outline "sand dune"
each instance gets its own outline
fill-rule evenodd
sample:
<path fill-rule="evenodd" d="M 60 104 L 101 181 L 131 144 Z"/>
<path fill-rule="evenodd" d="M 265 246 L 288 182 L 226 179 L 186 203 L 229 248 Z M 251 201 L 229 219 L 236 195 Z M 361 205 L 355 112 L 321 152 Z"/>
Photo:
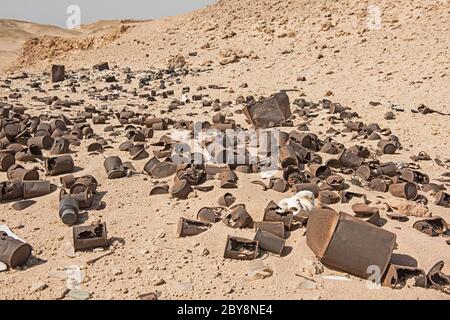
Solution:
<path fill-rule="evenodd" d="M 78 32 L 66 30 L 58 27 L 48 25 L 44 25 L 28 22 L 16 20 L 0 19 L 0 70 L 8 66 L 16 59 L 20 52 L 24 43 L 29 39 L 34 37 L 47 35 L 48 36 L 71 37 L 78 35 Z"/>
<path fill-rule="evenodd" d="M 99 21 L 90 24 L 82 25 L 80 29 L 70 30 L 50 25 L 46 25 L 23 21 L 8 19 L 0 19 L 0 70 L 9 67 L 15 67 L 15 61 L 20 55 L 25 46 L 26 50 L 26 42 L 34 38 L 46 38 L 50 37 L 54 39 L 76 39 L 96 36 L 108 33 L 120 26 L 121 21 L 111 20 Z M 140 21 L 129 20 L 128 23 L 137 23 Z"/>

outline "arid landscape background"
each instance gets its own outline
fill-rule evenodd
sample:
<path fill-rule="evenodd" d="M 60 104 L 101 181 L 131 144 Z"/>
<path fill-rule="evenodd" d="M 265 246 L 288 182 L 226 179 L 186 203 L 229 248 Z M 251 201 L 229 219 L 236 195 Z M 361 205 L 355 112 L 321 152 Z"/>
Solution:
<path fill-rule="evenodd" d="M 284 89 L 298 89 L 289 93 L 292 102 L 296 97 L 315 102 L 325 98 L 349 107 L 358 113 L 364 123 L 376 123 L 389 128 L 399 137 L 404 149 L 396 155 L 383 155 L 383 161 L 411 161 L 410 156 L 424 151 L 433 158 L 450 159 L 450 116 L 434 113 L 426 115 L 410 111 L 421 104 L 443 113 L 450 113 L 450 4 L 444 0 L 357 1 L 353 0 L 326 1 L 286 0 L 221 0 L 205 8 L 185 15 L 149 21 L 102 21 L 71 31 L 56 27 L 11 20 L 0 20 L 0 80 L 26 71 L 30 78 L 13 81 L 13 88 L 23 88 L 21 100 L 11 103 L 24 105 L 31 114 L 60 112 L 31 100 L 32 96 L 56 95 L 67 100 L 84 100 L 86 105 L 101 106 L 121 110 L 125 107 L 137 111 L 139 106 L 148 105 L 146 111 L 161 117 L 160 110 L 166 110 L 171 99 L 152 102 L 131 93 L 138 85 L 138 79 L 125 83 L 124 67 L 140 74 L 176 63 L 201 71 L 165 85 L 175 91 L 175 99 L 181 97 L 183 87 L 189 86 L 193 95 L 197 87 L 205 86 L 211 100 L 235 101 L 238 96 L 266 96 Z M 89 264 L 85 262 L 106 252 L 81 252 L 71 259 L 66 253 L 67 242 L 71 242 L 71 229 L 62 224 L 58 216 L 58 192 L 36 199 L 37 203 L 24 211 L 14 211 L 9 204 L 0 204 L 0 221 L 33 246 L 35 257 L 28 267 L 0 272 L 0 299 L 68 299 L 64 280 L 53 275 L 71 265 L 81 266 L 86 275 L 82 288 L 90 293 L 91 299 L 135 299 L 141 294 L 158 291 L 159 299 L 447 299 L 448 295 L 436 290 L 409 286 L 396 290 L 388 288 L 368 289 L 366 281 L 349 275 L 350 281 L 328 280 L 323 275 L 344 275 L 326 268 L 321 272 L 312 271 L 316 258 L 306 244 L 303 228 L 292 232 L 286 243 L 292 250 L 280 258 L 270 254 L 263 262 L 273 269 L 273 276 L 260 280 L 247 280 L 248 262 L 223 259 L 223 248 L 228 234 L 252 238 L 254 230 L 234 230 L 219 222 L 201 236 L 177 238 L 175 232 L 179 216 L 194 218 L 201 207 L 216 205 L 216 199 L 223 193 L 217 180 L 209 181 L 215 188 L 210 192 L 197 192 L 197 196 L 184 201 L 172 199 L 169 195 L 148 196 L 153 180 L 145 174 L 117 180 L 108 180 L 103 167 L 104 156 L 119 154 L 123 160 L 130 160 L 127 153 L 118 151 L 118 145 L 126 139 L 119 135 L 110 144 L 114 147 L 99 155 L 87 155 L 86 147 L 90 141 L 82 140 L 80 147 L 73 147 L 76 166 L 82 168 L 75 175 L 92 174 L 98 179 L 101 198 L 106 204 L 106 209 L 89 211 L 87 223 L 100 220 L 107 222 L 114 253 Z M 417 218 L 411 217 L 406 223 L 388 219 L 384 228 L 397 234 L 396 258 L 400 263 L 414 259 L 426 271 L 440 259 L 446 262 L 445 272 L 450 273 L 450 248 L 442 237 L 431 238 L 411 228 Z M 260 220 L 269 201 L 278 201 L 287 196 L 271 190 L 264 192 L 250 181 L 261 177 L 257 174 L 239 174 L 239 188 L 233 191 L 238 203 L 245 203 L 254 220 Z M 87 93 L 93 88 L 100 90 L 110 85 L 90 73 L 94 64 L 107 61 L 119 84 L 128 91 L 113 101 L 100 101 Z M 64 64 L 68 73 L 91 74 L 91 79 L 72 92 L 63 86 L 55 89 L 43 72 L 49 73 L 52 64 Z M 210 120 L 214 112 L 195 101 L 164 116 L 174 119 Z M 439 181 L 449 169 L 425 160 L 419 164 L 433 181 Z M 309 124 L 310 130 L 323 136 L 330 125 L 323 113 Z M 382 12 L 381 27 L 371 28 L 368 8 L 376 4 Z M 234 103 L 221 111 L 245 126 L 244 115 L 233 112 L 243 107 Z M 436 206 L 430 201 L 430 211 L 450 222 L 450 209 Z M 313 290 L 300 289 L 299 285 L 304 279 L 297 274 L 316 280 L 317 288 Z M 39 80 L 46 92 L 35 92 L 26 85 L 33 79 Z M 393 106 L 404 109 L 395 113 L 395 120 L 385 120 L 383 116 Z M 147 160 L 133 161 L 136 170 L 141 171 Z M 341 142 L 353 143 L 349 135 L 334 137 Z M 84 106 L 74 106 L 69 114 L 74 116 Z M 94 126 L 96 133 L 103 134 L 104 125 Z M 375 204 L 378 194 L 369 193 L 368 197 Z M 149 86 L 158 91 L 159 81 L 153 81 Z M 10 92 L 0 87 L 0 96 L 8 96 Z M 333 208 L 350 211 L 344 203 Z M 0 171 L 0 180 L 6 180 L 6 173 Z M 164 131 L 156 134 L 152 141 L 157 141 Z M 207 85 L 218 85 L 221 89 L 210 89 Z"/>

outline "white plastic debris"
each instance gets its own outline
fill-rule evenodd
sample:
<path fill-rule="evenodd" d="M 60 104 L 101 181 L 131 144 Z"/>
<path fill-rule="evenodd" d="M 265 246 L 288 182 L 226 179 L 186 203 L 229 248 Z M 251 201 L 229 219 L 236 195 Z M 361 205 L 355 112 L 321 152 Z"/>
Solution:
<path fill-rule="evenodd" d="M 298 284 L 298 288 L 301 289 L 308 290 L 312 290 L 317 289 L 317 285 L 315 281 L 305 279 Z"/>
<path fill-rule="evenodd" d="M 67 274 L 66 284 L 67 288 L 73 290 L 79 290 L 81 287 L 81 285 L 85 276 L 85 273 L 81 270 L 79 266 L 75 265 L 73 265 L 65 268 L 66 276 Z"/>
<path fill-rule="evenodd" d="M 186 103 L 189 99 L 187 95 L 186 94 L 182 94 L 180 100 L 181 102 Z"/>
<path fill-rule="evenodd" d="M 8 226 L 4 225 L 0 225 L 0 232 L 6 232 L 7 235 L 11 237 L 21 241 L 25 243 L 27 242 L 25 241 L 17 236 L 17 235 L 12 232 Z"/>
<path fill-rule="evenodd" d="M 264 264 L 262 260 L 254 260 L 249 263 L 249 266 L 247 272 L 247 277 L 251 280 L 258 280 L 267 278 L 273 275 L 273 270 L 269 267 Z"/>
<path fill-rule="evenodd" d="M 76 256 L 75 250 L 73 245 L 68 240 L 64 245 L 64 251 L 66 255 L 67 256 L 71 258 L 75 258 Z"/>
<path fill-rule="evenodd" d="M 86 291 L 82 290 L 78 290 L 74 289 L 76 290 L 70 290 L 70 293 L 69 291 L 68 296 L 75 300 L 86 300 L 90 298 L 90 293 Z"/>
<path fill-rule="evenodd" d="M 0 272 L 6 271 L 8 268 L 8 266 L 2 262 L 0 262 Z"/>
<path fill-rule="evenodd" d="M 269 179 L 273 177 L 275 173 L 273 170 L 264 170 L 260 172 L 260 175 L 262 179 Z"/>
<path fill-rule="evenodd" d="M 352 280 L 344 276 L 341 276 L 331 275 L 329 276 L 323 276 L 321 277 L 328 280 L 343 281 L 352 281 Z"/>
<path fill-rule="evenodd" d="M 193 284 L 190 282 L 177 282 L 176 284 L 176 288 L 181 291 L 190 292 L 188 291 L 193 291 Z"/>
<path fill-rule="evenodd" d="M 314 194 L 310 191 L 305 190 L 299 192 L 293 196 L 289 198 L 282 199 L 278 204 L 279 210 L 278 208 L 276 212 L 283 213 L 290 211 L 294 213 L 294 215 L 298 215 L 302 211 L 311 211 L 315 209 L 315 198 Z"/>

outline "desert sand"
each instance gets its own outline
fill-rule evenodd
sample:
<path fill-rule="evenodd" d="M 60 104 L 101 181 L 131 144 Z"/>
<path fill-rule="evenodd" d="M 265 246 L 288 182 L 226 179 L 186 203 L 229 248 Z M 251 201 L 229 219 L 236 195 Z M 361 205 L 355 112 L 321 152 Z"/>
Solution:
<path fill-rule="evenodd" d="M 411 161 L 410 156 L 425 152 L 433 159 L 450 159 L 450 117 L 439 113 L 423 114 L 410 112 L 422 104 L 441 113 L 450 113 L 450 25 L 450 5 L 446 0 L 376 1 L 382 13 L 381 28 L 369 28 L 368 8 L 372 1 L 324 1 L 226 0 L 188 14 L 152 21 L 114 21 L 105 26 L 89 26 L 75 32 L 14 21 L 0 21 L 0 64 L 2 85 L 6 78 L 26 72 L 29 78 L 12 80 L 10 87 L 0 87 L 1 101 L 13 105 L 24 105 L 27 113 L 75 116 L 87 106 L 116 111 L 125 109 L 175 120 L 209 120 L 215 113 L 211 107 L 203 107 L 201 101 L 192 101 L 168 113 L 170 101 L 181 98 L 183 87 L 190 87 L 189 97 L 199 93 L 208 95 L 208 100 L 232 101 L 231 105 L 222 108 L 221 112 L 248 129 L 244 115 L 236 112 L 244 107 L 235 100 L 240 96 L 267 97 L 280 90 L 297 89 L 288 93 L 291 103 L 299 97 L 315 103 L 325 98 L 351 108 L 365 124 L 377 123 L 399 137 L 403 148 L 393 155 L 380 155 L 382 161 Z M 62 223 L 58 215 L 58 191 L 37 199 L 34 205 L 22 211 L 15 211 L 10 203 L 0 203 L 0 224 L 7 224 L 14 233 L 32 245 L 34 251 L 26 266 L 0 272 L 0 299 L 70 299 L 65 280 L 53 275 L 69 266 L 77 265 L 86 273 L 81 289 L 89 293 L 89 299 L 137 299 L 141 294 L 156 292 L 159 299 L 447 299 L 444 292 L 407 285 L 400 289 L 386 288 L 368 289 L 366 280 L 327 268 L 316 270 L 313 266 L 318 260 L 306 244 L 305 227 L 292 231 L 286 242 L 287 251 L 281 256 L 263 254 L 263 262 L 274 271 L 271 277 L 250 281 L 246 275 L 250 262 L 224 259 L 223 252 L 227 235 L 236 235 L 252 239 L 254 229 L 233 229 L 219 222 L 200 235 L 182 238 L 176 236 L 177 223 L 181 216 L 194 219 L 200 207 L 217 206 L 217 198 L 224 193 L 217 180 L 206 181 L 215 188 L 208 192 L 195 191 L 195 195 L 186 200 L 178 200 L 166 195 L 148 196 L 156 179 L 172 184 L 173 178 L 155 179 L 142 172 L 147 159 L 132 162 L 139 174 L 116 180 L 108 180 L 103 164 L 104 158 L 116 154 L 124 161 L 130 161 L 130 153 L 118 151 L 118 146 L 126 140 L 123 127 L 117 137 L 102 131 L 106 125 L 91 125 L 94 131 L 105 138 L 112 147 L 101 154 L 88 155 L 86 148 L 94 139 L 84 139 L 70 148 L 78 171 L 74 175 L 94 174 L 99 183 L 95 201 L 104 201 L 107 207 L 102 210 L 88 209 L 83 224 L 106 220 L 111 246 L 103 251 L 78 252 L 70 258 L 65 251 L 72 240 L 72 229 Z M 450 274 L 450 248 L 443 237 L 429 237 L 411 227 L 420 218 L 410 217 L 406 223 L 388 219 L 382 228 L 397 234 L 397 245 L 392 259 L 398 263 L 413 263 L 427 271 L 440 259 L 446 263 L 443 271 Z M 268 203 L 290 196 L 292 192 L 263 191 L 249 181 L 261 179 L 260 175 L 239 173 L 238 188 L 230 191 L 237 198 L 236 203 L 244 203 L 255 222 L 261 220 Z M 158 96 L 154 102 L 139 94 L 162 91 L 159 80 L 153 80 L 144 88 L 139 88 L 139 80 L 148 72 L 166 68 L 175 61 L 192 71 L 178 80 L 165 78 L 167 90 L 173 90 L 175 95 L 166 99 Z M 343 124 L 332 125 L 327 119 L 328 114 L 322 110 L 317 117 L 310 119 L 295 115 L 294 127 L 307 121 L 309 129 L 324 140 L 330 127 L 342 131 Z M 432 160 L 417 162 L 432 182 L 450 184 L 444 174 L 450 170 Z M 82 105 L 59 109 L 34 100 L 33 96 L 58 96 L 61 100 L 84 101 Z M 121 89 L 116 100 L 100 101 L 93 93 L 108 94 L 111 83 L 105 83 L 105 75 L 114 75 Z M 351 138 L 352 134 L 333 134 L 333 138 L 347 146 L 358 144 L 376 150 L 376 142 Z M 65 64 L 67 79 L 55 87 L 49 76 L 52 64 Z M 450 208 L 434 205 L 434 197 L 429 196 L 429 211 L 450 223 Z M 351 190 L 366 193 L 373 205 L 383 196 L 389 201 L 391 194 L 373 192 L 351 185 Z M 40 163 L 24 163 L 27 168 L 39 167 L 41 178 L 59 185 L 59 177 L 47 177 Z M 171 131 L 157 131 L 146 143 L 149 154 L 154 148 L 150 144 Z M 317 288 L 310 290 L 300 288 L 305 276 L 316 281 Z M 98 72 L 92 70 L 94 64 L 108 62 L 111 70 Z M 349 204 L 335 204 L 332 209 L 352 212 Z M 345 276 L 349 281 L 326 279 L 327 275 Z M 385 120 L 384 114 L 389 111 L 395 112 L 395 120 Z M 29 87 L 30 82 L 41 82 L 41 91 Z M 119 125 L 118 121 L 111 115 L 106 124 Z M 129 68 L 133 78 L 127 83 L 125 68 Z M 21 96 L 17 99 L 7 97 L 17 89 Z M 5 172 L 0 172 L 0 181 L 8 180 Z M 76 79 L 76 93 L 69 90 Z M 92 263 L 87 261 L 111 252 Z M 287 133 L 295 128 L 282 127 Z M 219 89 L 207 88 L 217 84 Z M 207 87 L 197 92 L 199 86 Z"/>

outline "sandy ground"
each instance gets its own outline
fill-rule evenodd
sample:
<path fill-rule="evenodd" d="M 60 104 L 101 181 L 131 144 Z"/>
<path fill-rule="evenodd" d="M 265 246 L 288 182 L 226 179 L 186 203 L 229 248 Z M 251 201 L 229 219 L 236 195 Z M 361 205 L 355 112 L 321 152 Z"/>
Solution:
<path fill-rule="evenodd" d="M 166 67 L 168 60 L 178 54 L 184 55 L 190 68 L 204 70 L 197 74 L 180 77 L 181 83 L 169 83 L 167 88 L 175 91 L 175 98 L 179 98 L 183 87 L 190 86 L 192 95 L 198 86 L 219 85 L 227 89 L 205 89 L 210 99 L 234 100 L 241 95 L 267 96 L 282 89 L 299 89 L 289 93 L 291 100 L 302 97 L 309 101 L 317 101 L 325 97 L 357 111 L 364 123 L 375 122 L 390 129 L 399 137 L 404 149 L 396 155 L 380 157 L 384 161 L 410 161 L 409 156 L 425 151 L 433 158 L 450 158 L 450 116 L 413 114 L 409 111 L 421 104 L 442 112 L 450 112 L 449 30 L 450 6 L 444 1 L 377 1 L 382 13 L 382 27 L 378 30 L 367 29 L 367 2 L 350 0 L 332 4 L 324 1 L 273 1 L 227 0 L 183 16 L 139 23 L 113 37 L 106 37 L 90 48 L 55 54 L 50 62 L 65 64 L 67 70 L 90 75 L 92 80 L 79 85 L 75 94 L 67 89 L 67 79 L 58 90 L 49 82 L 50 60 L 39 61 L 39 53 L 49 49 L 46 44 L 20 54 L 13 72 L 28 71 L 32 80 L 39 80 L 46 92 L 40 93 L 26 86 L 31 80 L 13 80 L 11 88 L 21 88 L 22 98 L 18 100 L 9 99 L 8 103 L 23 104 L 31 114 L 61 113 L 30 100 L 32 96 L 56 95 L 67 100 L 85 99 L 84 105 L 104 106 L 119 111 L 125 106 L 138 112 L 138 106 L 147 105 L 146 113 L 158 115 L 172 100 L 159 98 L 153 103 L 131 94 L 131 90 L 138 87 L 138 78 L 126 85 L 123 70 L 126 66 L 137 72 Z M 102 164 L 105 156 L 118 154 L 124 161 L 129 159 L 128 153 L 118 151 L 118 145 L 127 139 L 121 134 L 109 143 L 115 148 L 100 155 L 87 155 L 86 146 L 93 140 L 82 140 L 80 146 L 72 148 L 76 166 L 82 168 L 76 175 L 93 174 L 100 183 L 95 201 L 103 200 L 108 206 L 102 211 L 89 210 L 87 222 L 106 221 L 114 252 L 90 265 L 85 262 L 106 252 L 80 252 L 73 259 L 65 255 L 64 245 L 71 240 L 71 228 L 64 226 L 58 216 L 58 192 L 37 199 L 37 203 L 24 211 L 14 211 L 9 203 L 0 205 L 0 223 L 8 225 L 19 236 L 33 245 L 35 257 L 24 270 L 0 271 L 1 299 L 58 299 L 66 294 L 65 281 L 51 276 L 51 272 L 73 265 L 81 266 L 86 275 L 82 289 L 90 292 L 91 299 L 136 299 L 140 294 L 157 291 L 161 299 L 448 299 L 448 295 L 435 290 L 407 286 L 398 290 L 386 288 L 369 289 L 365 280 L 350 276 L 351 281 L 326 280 L 323 275 L 343 275 L 326 267 L 322 274 L 312 275 L 307 271 L 315 257 L 306 244 L 305 229 L 293 230 L 286 242 L 288 249 L 283 256 L 265 255 L 263 261 L 275 271 L 271 277 L 261 280 L 247 280 L 246 275 L 249 262 L 222 259 L 226 236 L 230 234 L 253 238 L 254 230 L 234 230 L 219 222 L 203 234 L 189 238 L 178 238 L 174 235 L 179 216 L 195 218 L 197 211 L 204 206 L 215 206 L 217 197 L 223 193 L 216 179 L 205 184 L 215 186 L 212 192 L 197 192 L 197 197 L 187 200 L 174 200 L 168 195 L 148 196 L 153 180 L 144 174 L 118 180 L 108 180 Z M 445 272 L 450 273 L 450 250 L 443 237 L 431 238 L 411 228 L 417 218 L 412 217 L 406 222 L 389 221 L 382 227 L 397 234 L 398 247 L 393 258 L 398 262 L 414 261 L 426 271 L 440 259 L 446 262 Z M 262 192 L 259 186 L 249 183 L 260 175 L 239 174 L 239 188 L 233 191 L 238 203 L 245 203 L 254 220 L 261 220 L 265 207 L 270 200 L 278 201 L 287 195 L 271 191 Z M 102 61 L 108 61 L 121 86 L 126 89 L 117 100 L 104 102 L 90 98 L 86 91 L 93 86 L 99 89 L 110 86 L 90 71 L 79 71 Z M 164 115 L 173 119 L 210 120 L 214 112 L 196 101 Z M 449 171 L 432 161 L 419 162 L 422 168 L 434 182 Z M 323 139 L 330 125 L 322 111 L 308 126 Z M 221 111 L 244 125 L 244 115 L 233 113 L 243 107 L 234 103 Z M 314 290 L 298 289 L 301 279 L 297 274 L 313 278 L 319 287 Z M 450 221 L 450 210 L 430 203 L 430 211 Z M 337 140 L 349 146 L 357 143 L 375 147 L 373 142 L 336 136 Z M 383 116 L 393 104 L 404 108 L 405 112 L 397 112 L 394 120 L 384 120 Z M 225 61 L 223 51 L 231 49 L 239 57 L 232 63 Z M 147 160 L 132 162 L 140 172 Z M 335 205 L 334 209 L 352 212 L 348 205 Z M 74 107 L 64 113 L 74 115 L 84 107 Z M 106 136 L 102 126 L 93 125 L 95 132 Z M 372 202 L 380 195 L 389 196 L 372 192 L 367 194 Z M 158 90 L 159 82 L 154 80 L 148 87 Z M 8 96 L 10 92 L 0 87 L 0 96 Z M 163 130 L 147 142 L 157 141 Z M 41 284 L 48 286 L 43 290 L 33 290 Z M 381 102 L 378 106 L 370 106 L 369 101 Z M 0 180 L 6 180 L 6 174 L 0 171 Z M 297 81 L 297 76 L 304 76 L 307 81 Z M 305 120 L 297 116 L 295 125 Z M 10 51 L 2 44 L 0 52 Z M 166 283 L 156 285 L 160 277 Z M 110 124 L 119 124 L 112 117 Z M 248 88 L 239 87 L 247 82 Z"/>

